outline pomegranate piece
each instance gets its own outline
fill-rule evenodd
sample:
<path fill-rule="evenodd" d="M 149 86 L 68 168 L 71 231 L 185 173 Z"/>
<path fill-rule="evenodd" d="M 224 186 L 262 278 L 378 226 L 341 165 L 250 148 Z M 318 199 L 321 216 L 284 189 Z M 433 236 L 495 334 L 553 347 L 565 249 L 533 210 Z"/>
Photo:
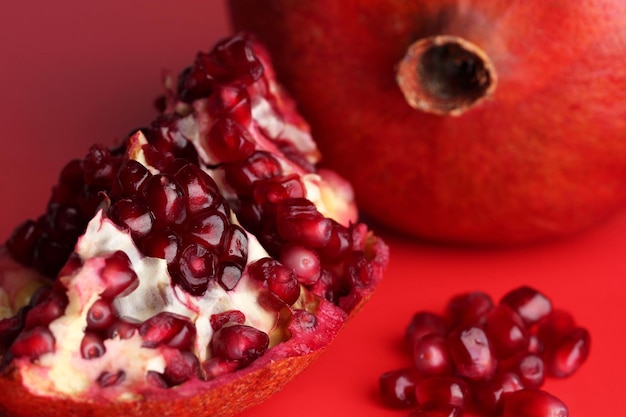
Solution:
<path fill-rule="evenodd" d="M 434 333 L 428 333 L 413 344 L 413 360 L 415 368 L 420 375 L 428 376 L 439 375 L 451 375 L 455 368 L 450 352 L 447 337 L 440 334 Z"/>
<path fill-rule="evenodd" d="M 504 399 L 506 395 L 524 388 L 525 386 L 520 379 L 517 374 L 509 372 L 504 372 L 496 375 L 493 379 L 486 381 L 473 382 L 471 385 L 471 391 L 473 406 L 484 415 L 488 416 L 497 415 L 501 415 L 503 407 Z"/>
<path fill-rule="evenodd" d="M 568 312 L 558 309 L 554 309 L 547 317 L 538 324 L 536 331 L 537 338 L 542 342 L 542 348 L 551 348 L 560 342 L 560 340 L 577 327 L 573 316 Z"/>
<path fill-rule="evenodd" d="M 174 80 L 166 76 L 164 96 L 158 99 L 161 115 L 111 148 L 98 144 L 91 147 L 84 158 L 71 161 L 63 168 L 44 213 L 14 230 L 0 257 L 10 273 L 0 274 L 22 285 L 20 297 L 27 301 L 31 287 L 44 286 L 24 305 L 0 306 L 0 311 L 20 311 L 0 321 L 0 399 L 0 408 L 15 417 L 46 415 L 68 407 L 76 414 L 100 417 L 115 415 L 158 414 L 231 416 L 281 388 L 315 359 L 374 291 L 388 260 L 388 247 L 357 219 L 351 186 L 335 174 L 316 169 L 321 158 L 305 121 L 295 111 L 295 106 L 274 78 L 274 74 L 263 48 L 246 35 L 237 35 L 196 56 L 195 62 Z M 259 375 L 272 383 L 259 390 Z M 8 294 L 17 292 L 9 281 Z"/>
<path fill-rule="evenodd" d="M 590 348 L 590 339 L 589 332 L 583 328 L 577 327 L 565 336 L 547 352 L 546 365 L 549 375 L 560 378 L 568 377 L 578 370 L 588 357 Z"/>
<path fill-rule="evenodd" d="M 498 358 L 506 358 L 520 351 L 527 349 L 529 342 L 529 335 L 525 325 L 520 316 L 508 306 L 503 303 L 494 307 L 488 314 L 486 320 L 486 332 L 489 339 Z"/>
<path fill-rule="evenodd" d="M 492 298 L 488 294 L 478 291 L 468 293 L 460 294 L 450 299 L 445 310 L 445 316 L 448 328 L 452 329 L 460 326 L 471 325 L 484 325 L 488 313 L 494 305 Z"/>
<path fill-rule="evenodd" d="M 522 389 L 507 395 L 504 400 L 503 417 L 568 417 L 569 414 L 568 409 L 564 403 L 556 397 L 542 390 L 530 389 Z"/>
<path fill-rule="evenodd" d="M 379 391 L 383 404 L 391 408 L 396 408 L 400 409 L 412 407 L 416 404 L 415 388 L 419 377 L 418 373 L 414 369 L 408 368 L 404 368 L 385 372 L 379 378 Z"/>
<path fill-rule="evenodd" d="M 549 315 L 552 310 L 552 303 L 550 299 L 535 289 L 527 286 L 523 286 L 512 291 L 504 295 L 500 302 L 509 306 L 529 325 L 536 323 Z"/>

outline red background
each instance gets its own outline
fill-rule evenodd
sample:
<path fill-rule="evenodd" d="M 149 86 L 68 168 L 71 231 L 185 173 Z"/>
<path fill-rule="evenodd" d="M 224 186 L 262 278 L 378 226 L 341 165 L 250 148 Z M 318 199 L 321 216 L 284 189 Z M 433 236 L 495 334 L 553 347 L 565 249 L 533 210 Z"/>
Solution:
<path fill-rule="evenodd" d="M 67 0 L 60 2 L 9 2 L 0 13 L 0 186 L 1 206 L 0 240 L 4 240 L 18 221 L 38 215 L 43 209 L 58 171 L 69 158 L 82 157 L 92 142 L 110 143 L 153 118 L 152 100 L 160 91 L 160 75 L 162 68 L 177 72 L 193 59 L 196 50 L 205 49 L 230 32 L 224 3 L 216 1 L 117 0 L 104 2 Z M 496 299 L 511 288 L 527 283 L 550 294 L 556 306 L 573 311 L 578 322 L 589 328 L 593 338 L 591 357 L 573 378 L 548 382 L 546 388 L 569 404 L 572 417 L 613 416 L 622 399 L 626 366 L 623 360 L 624 326 L 626 212 L 584 234 L 565 241 L 507 250 L 472 250 L 428 245 L 385 235 L 391 247 L 391 261 L 385 279 L 372 299 L 313 366 L 264 404 L 242 414 L 248 416 L 295 414 L 301 417 L 327 415 L 404 416 L 406 412 L 385 410 L 377 398 L 377 380 L 380 373 L 407 363 L 398 347 L 404 328 L 413 312 L 422 309 L 440 311 L 447 299 L 457 292 L 476 289 L 489 291 Z"/>

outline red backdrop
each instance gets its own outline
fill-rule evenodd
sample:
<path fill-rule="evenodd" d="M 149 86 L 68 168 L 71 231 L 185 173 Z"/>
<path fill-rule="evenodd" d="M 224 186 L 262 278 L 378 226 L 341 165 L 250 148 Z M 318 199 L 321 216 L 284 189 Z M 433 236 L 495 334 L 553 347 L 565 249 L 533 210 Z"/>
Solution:
<path fill-rule="evenodd" d="M 116 0 L 103 2 L 68 0 L 61 2 L 10 2 L 0 13 L 0 174 L 0 240 L 5 240 L 15 224 L 42 211 L 59 170 L 68 159 L 83 156 L 90 143 L 100 141 L 107 144 L 150 121 L 155 113 L 151 105 L 160 88 L 160 74 L 165 68 L 177 72 L 193 59 L 196 50 L 205 49 L 230 32 L 224 3 L 216 1 Z M 377 378 L 383 372 L 407 363 L 397 347 L 410 314 L 420 309 L 441 310 L 446 300 L 457 292 L 475 289 L 485 290 L 497 298 L 510 289 L 523 284 L 533 285 L 551 295 L 556 306 L 573 311 L 577 320 L 591 330 L 592 350 L 589 360 L 573 378 L 549 381 L 545 387 L 568 403 L 572 416 L 584 417 L 613 415 L 623 390 L 626 367 L 623 357 L 626 261 L 626 213 L 582 235 L 565 241 L 509 250 L 471 250 L 432 246 L 387 236 L 391 249 L 391 262 L 385 278 L 376 295 L 315 364 L 272 399 L 242 415 L 260 417 L 294 413 L 301 417 L 327 415 L 404 416 L 406 412 L 385 410 L 377 398 Z"/>

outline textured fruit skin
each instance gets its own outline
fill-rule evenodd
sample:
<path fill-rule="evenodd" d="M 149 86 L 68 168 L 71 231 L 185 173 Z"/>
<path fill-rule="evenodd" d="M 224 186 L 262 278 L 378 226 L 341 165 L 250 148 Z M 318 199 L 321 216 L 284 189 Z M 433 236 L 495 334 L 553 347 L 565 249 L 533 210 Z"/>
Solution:
<path fill-rule="evenodd" d="M 302 329 L 292 329 L 293 338 L 270 349 L 250 366 L 234 372 L 225 374 L 209 381 L 191 380 L 174 389 L 156 389 L 144 392 L 144 398 L 134 401 L 118 401 L 114 402 L 98 399 L 92 402 L 82 402 L 67 398 L 51 398 L 35 395 L 22 385 L 19 375 L 10 368 L 4 370 L 0 375 L 0 414 L 9 417 L 44 417 L 82 415 L 96 417 L 129 416 L 199 417 L 203 416 L 220 417 L 229 417 L 260 403 L 281 389 L 317 359 L 342 328 L 363 306 L 369 299 L 382 277 L 382 273 L 389 260 L 388 246 L 380 239 L 370 236 L 365 241 L 364 250 L 370 255 L 374 271 L 372 286 L 357 290 L 352 308 L 346 313 L 322 299 L 315 312 L 317 326 L 313 332 Z M 6 267 L 7 261 L 13 269 L 14 261 L 10 260 L 4 248 L 0 246 L 0 266 Z"/>
<path fill-rule="evenodd" d="M 411 235 L 438 241 L 499 245 L 524 243 L 571 235 L 603 220 L 625 205 L 626 195 L 626 103 L 617 97 L 626 89 L 626 68 L 623 56 L 626 45 L 626 3 L 620 0 L 496 2 L 443 0 L 360 0 L 303 2 L 294 0 L 229 0 L 234 29 L 252 31 L 269 47 L 279 78 L 299 104 L 300 111 L 310 123 L 326 164 L 353 182 L 360 208 L 375 220 Z M 414 40 L 440 34 L 456 35 L 476 44 L 491 58 L 499 80 L 493 96 L 459 117 L 430 115 L 408 106 L 396 83 L 394 69 Z"/>

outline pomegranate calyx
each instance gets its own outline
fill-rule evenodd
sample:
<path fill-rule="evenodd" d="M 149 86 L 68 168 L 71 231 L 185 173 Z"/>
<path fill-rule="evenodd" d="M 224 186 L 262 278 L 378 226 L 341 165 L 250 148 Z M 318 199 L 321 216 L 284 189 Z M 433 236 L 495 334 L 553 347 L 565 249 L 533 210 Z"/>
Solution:
<path fill-rule="evenodd" d="M 416 110 L 441 115 L 458 116 L 482 102 L 494 94 L 497 83 L 497 73 L 489 57 L 479 46 L 460 37 L 449 35 L 438 35 L 417 40 L 408 47 L 405 55 L 397 66 L 396 81 L 408 104 Z"/>

